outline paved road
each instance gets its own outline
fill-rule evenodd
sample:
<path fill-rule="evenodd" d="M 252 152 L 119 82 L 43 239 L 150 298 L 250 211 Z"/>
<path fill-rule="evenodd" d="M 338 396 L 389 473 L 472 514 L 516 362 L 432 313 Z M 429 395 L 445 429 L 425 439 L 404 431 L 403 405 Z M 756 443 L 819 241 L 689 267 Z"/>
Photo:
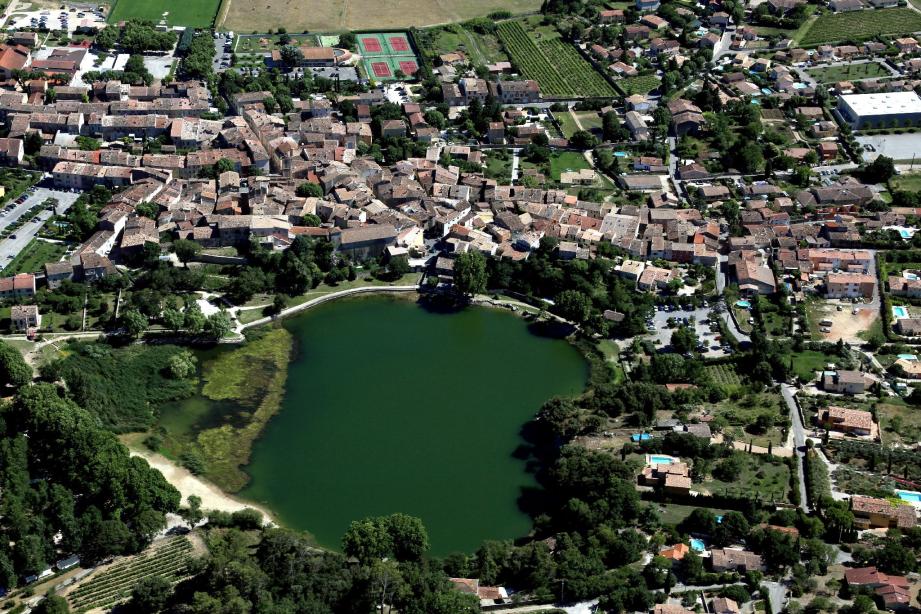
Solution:
<path fill-rule="evenodd" d="M 513 184 L 518 178 L 520 157 L 519 155 L 521 150 L 520 148 L 516 148 L 512 150 L 511 182 Z"/>
<path fill-rule="evenodd" d="M 6 215 L 0 218 L 0 230 L 4 229 L 25 215 L 30 208 L 40 204 L 50 197 L 59 200 L 55 211 L 61 215 L 75 202 L 80 193 L 65 192 L 42 187 L 38 187 L 29 198 Z M 14 257 L 28 245 L 44 224 L 52 215 L 53 211 L 43 211 L 37 215 L 37 220 L 27 222 L 15 232 L 16 238 L 8 238 L 0 243 L 0 268 L 4 267 Z"/>
<path fill-rule="evenodd" d="M 772 582 L 763 582 L 762 586 L 767 588 L 768 590 L 767 598 L 771 606 L 771 611 L 778 613 L 783 610 L 787 600 L 787 589 L 782 583 L 770 581 Z"/>
<path fill-rule="evenodd" d="M 803 465 L 803 460 L 806 449 L 805 440 L 806 438 L 804 426 L 794 398 L 794 391 L 793 387 L 787 384 L 782 384 L 781 389 L 782 395 L 789 408 L 794 441 L 794 450 L 797 460 L 797 469 L 799 480 L 800 502 L 800 508 L 808 514 L 809 510 L 805 481 Z"/>

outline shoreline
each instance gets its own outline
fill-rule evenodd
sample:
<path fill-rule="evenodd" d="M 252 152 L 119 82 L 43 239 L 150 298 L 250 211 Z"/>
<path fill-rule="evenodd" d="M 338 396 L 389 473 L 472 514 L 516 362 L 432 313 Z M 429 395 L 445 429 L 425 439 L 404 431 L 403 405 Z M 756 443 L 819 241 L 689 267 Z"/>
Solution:
<path fill-rule="evenodd" d="M 151 467 L 159 471 L 170 484 L 180 492 L 182 500 L 182 505 L 186 503 L 188 496 L 193 495 L 200 497 L 202 501 L 201 507 L 203 511 L 211 510 L 222 511 L 230 513 L 248 508 L 254 509 L 263 514 L 265 522 L 277 526 L 282 526 L 272 512 L 265 506 L 227 493 L 214 484 L 202 477 L 193 474 L 173 461 L 160 454 L 128 444 L 123 440 L 131 455 L 140 457 L 145 459 Z"/>

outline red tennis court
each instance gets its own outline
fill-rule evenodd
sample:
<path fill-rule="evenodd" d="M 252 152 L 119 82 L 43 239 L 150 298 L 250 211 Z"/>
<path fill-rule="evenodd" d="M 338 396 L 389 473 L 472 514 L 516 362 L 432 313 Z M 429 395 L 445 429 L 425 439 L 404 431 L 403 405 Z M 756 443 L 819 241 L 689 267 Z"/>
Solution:
<path fill-rule="evenodd" d="M 417 72 L 418 68 L 417 64 L 413 61 L 399 61 L 399 68 L 405 75 L 409 76 L 413 76 Z"/>
<path fill-rule="evenodd" d="M 363 47 L 367 53 L 378 53 L 382 52 L 382 47 L 380 41 L 375 37 L 365 37 L 361 39 Z"/>
<path fill-rule="evenodd" d="M 393 51 L 398 52 L 407 52 L 411 51 L 408 40 L 403 36 L 394 36 L 388 38 L 388 42 Z"/>
<path fill-rule="evenodd" d="M 375 76 L 381 78 L 387 78 L 392 77 L 392 73 L 390 68 L 387 62 L 372 62 L 371 66 Z"/>

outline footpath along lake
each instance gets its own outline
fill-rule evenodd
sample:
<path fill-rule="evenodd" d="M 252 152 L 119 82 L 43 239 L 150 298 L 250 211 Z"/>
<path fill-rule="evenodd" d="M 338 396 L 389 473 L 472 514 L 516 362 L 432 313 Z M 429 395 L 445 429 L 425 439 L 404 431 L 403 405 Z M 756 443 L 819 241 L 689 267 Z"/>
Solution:
<path fill-rule="evenodd" d="M 295 356 L 289 367 L 282 406 L 253 447 L 250 464 L 244 469 L 253 478 L 240 495 L 268 506 L 285 525 L 310 532 L 320 545 L 336 548 L 350 521 L 368 516 L 402 512 L 421 517 L 428 528 L 433 554 L 443 555 L 456 550 L 472 551 L 485 539 L 515 538 L 528 533 L 530 520 L 516 505 L 522 487 L 534 485 L 534 479 L 513 453 L 521 443 L 520 428 L 549 397 L 578 394 L 586 384 L 588 365 L 576 349 L 563 340 L 543 338 L 529 332 L 528 323 L 514 315 L 488 308 L 469 308 L 458 313 L 434 313 L 406 299 L 378 296 L 331 302 L 283 323 L 295 338 Z"/>

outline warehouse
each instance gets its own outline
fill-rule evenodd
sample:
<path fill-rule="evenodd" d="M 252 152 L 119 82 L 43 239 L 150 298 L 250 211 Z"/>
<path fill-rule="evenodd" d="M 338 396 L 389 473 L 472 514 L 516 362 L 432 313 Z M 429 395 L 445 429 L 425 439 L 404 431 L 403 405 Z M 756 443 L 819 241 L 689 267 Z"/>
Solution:
<path fill-rule="evenodd" d="M 845 95 L 839 97 L 837 109 L 843 119 L 849 123 L 854 129 L 887 128 L 921 126 L 921 98 L 913 91 L 897 92 Z"/>

